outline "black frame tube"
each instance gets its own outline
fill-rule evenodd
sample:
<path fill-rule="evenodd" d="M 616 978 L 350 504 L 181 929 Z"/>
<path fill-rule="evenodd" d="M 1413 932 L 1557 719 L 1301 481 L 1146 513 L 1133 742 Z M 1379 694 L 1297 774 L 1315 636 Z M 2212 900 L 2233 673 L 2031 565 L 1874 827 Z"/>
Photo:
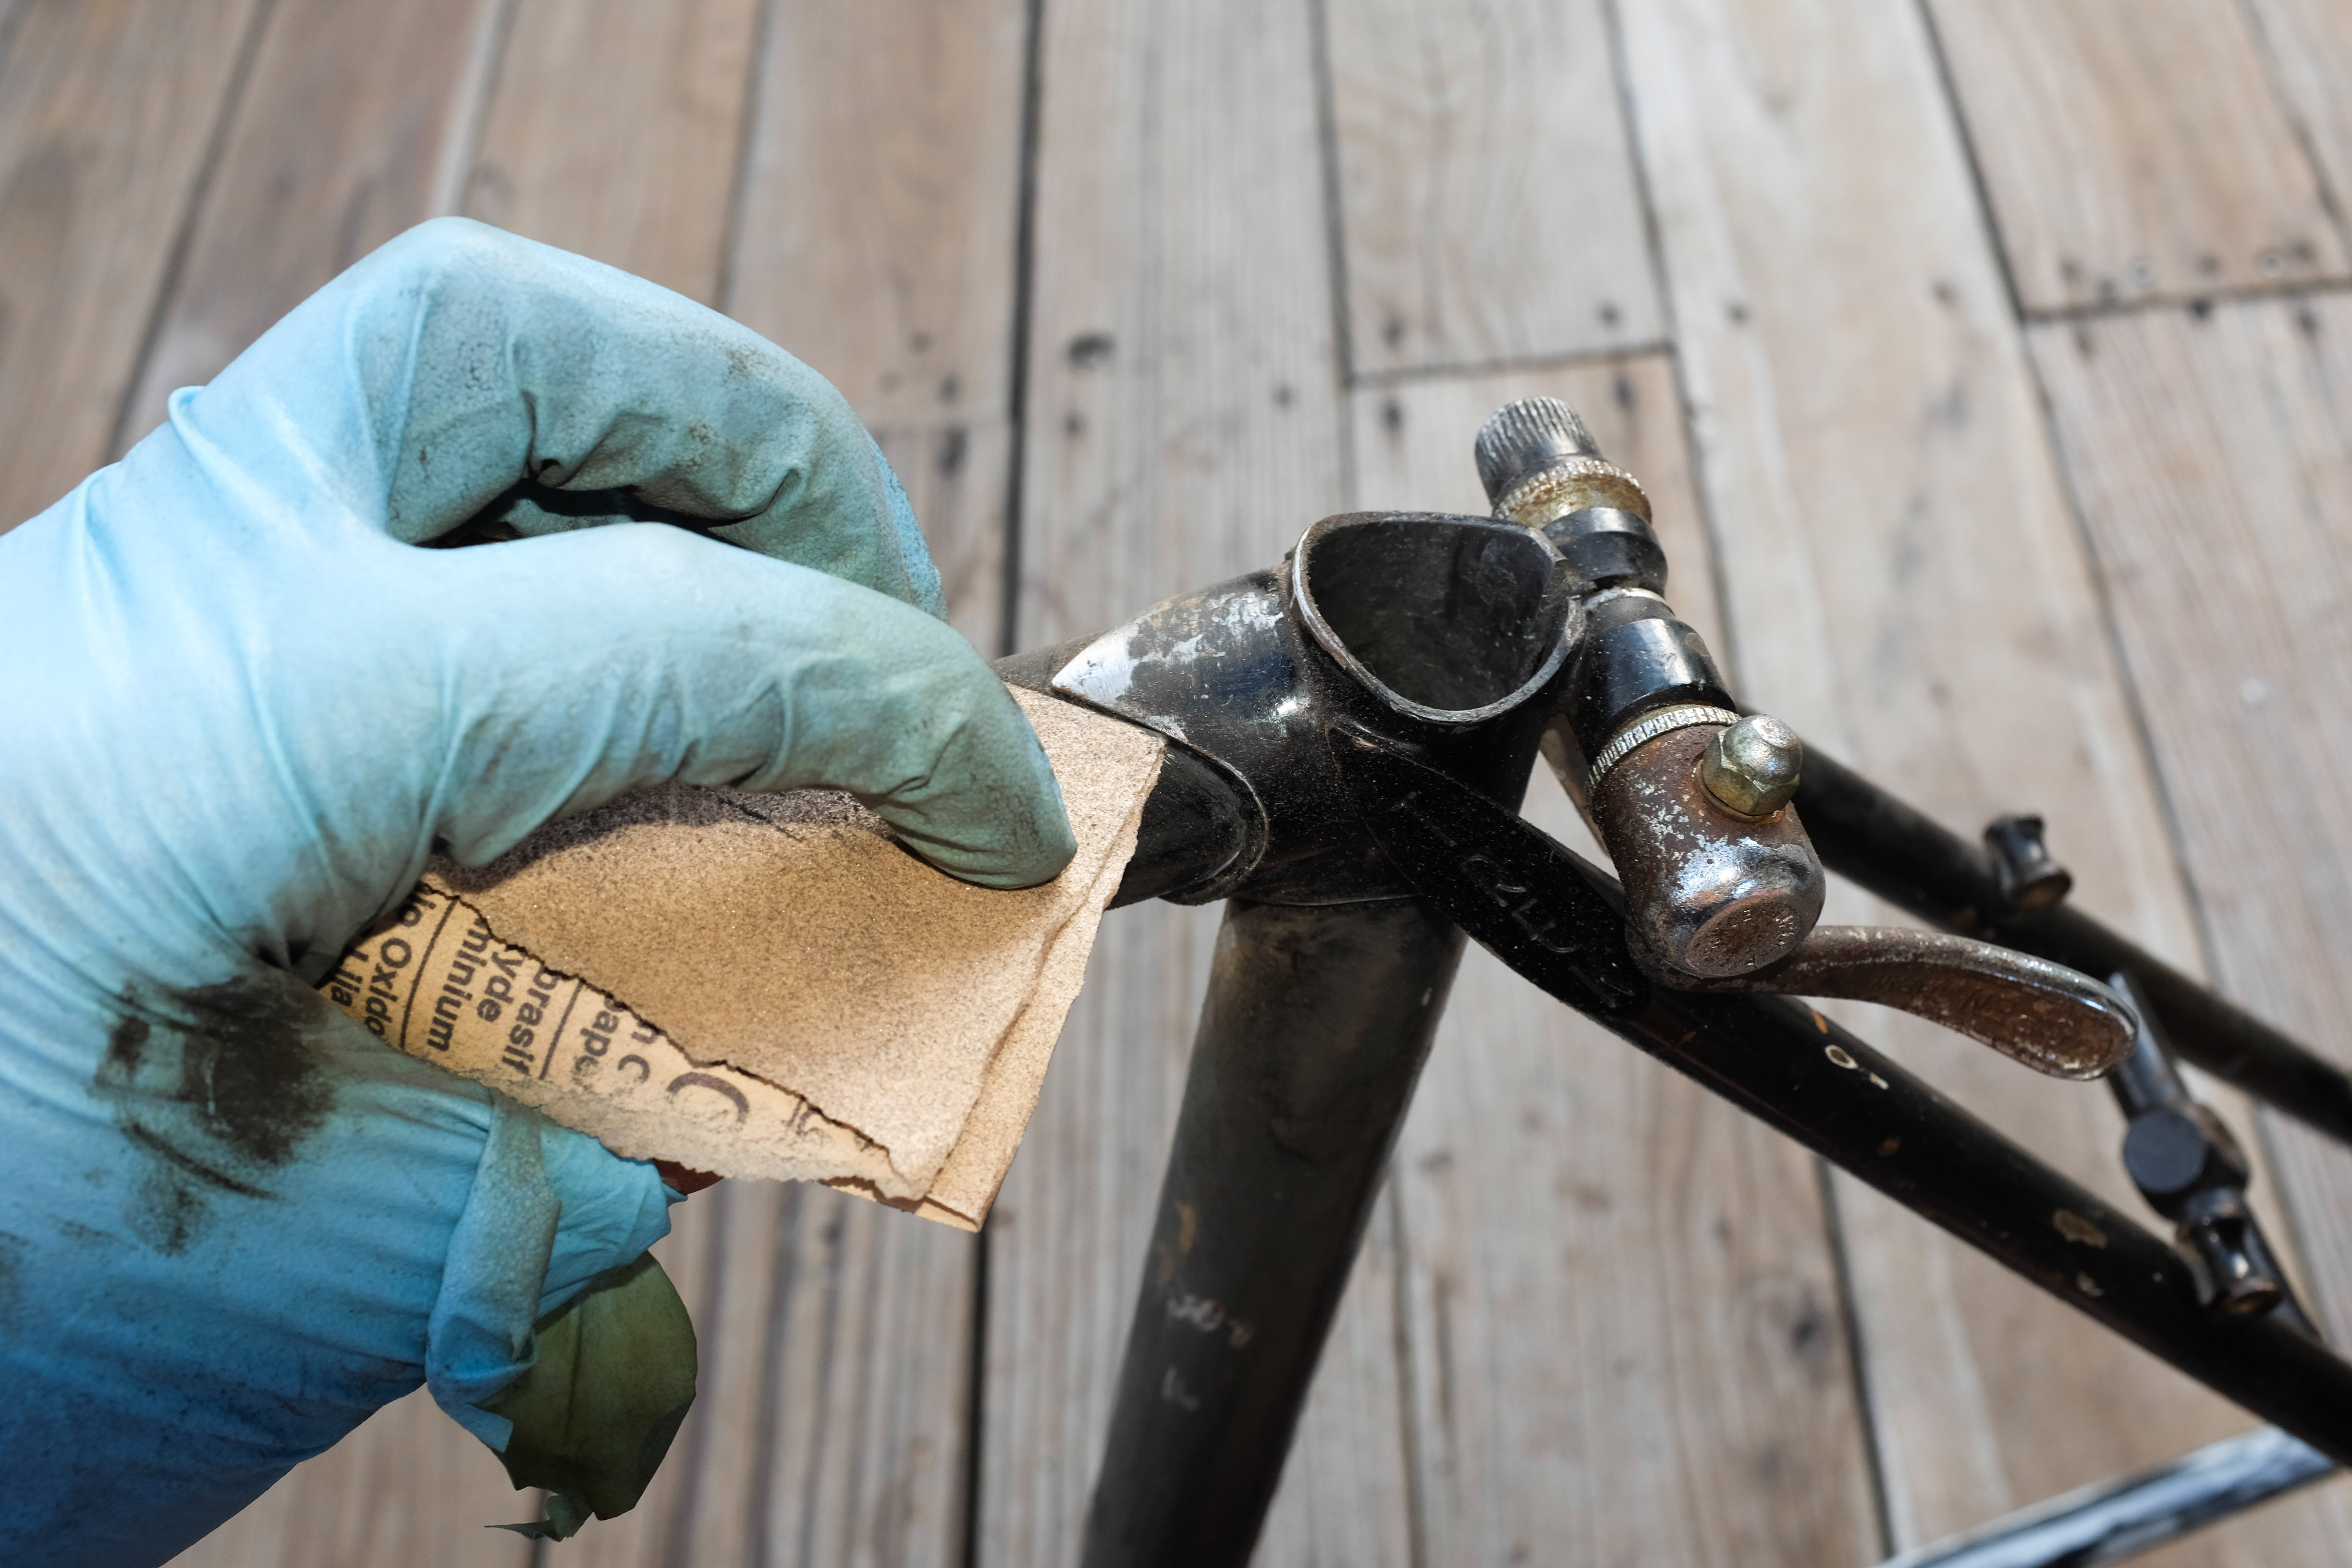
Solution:
<path fill-rule="evenodd" d="M 1956 933 L 1992 941 L 2101 978 L 2122 971 L 2156 1014 L 2169 1048 L 2203 1069 L 2340 1142 L 2352 1145 L 2352 1076 L 2097 921 L 2063 905 L 2041 915 L 2009 909 L 1985 852 L 1843 764 L 1809 747 L 1796 803 L 1824 865 L 1878 896 Z"/>
<path fill-rule="evenodd" d="M 1231 900 L 1223 923 L 1086 1535 L 1086 1568 L 1243 1568 L 1250 1557 L 1400 1125 L 1428 1051 L 1465 944 L 1461 931 L 1417 900 L 1305 908 Z"/>
<path fill-rule="evenodd" d="M 1592 1016 L 1607 1027 L 2205 1384 L 2344 1462 L 2352 1458 L 2352 1367 L 2277 1315 L 2231 1318 L 2203 1308 L 2190 1267 L 2167 1242 L 2011 1141 L 1815 1010 L 1790 999 L 1658 991 L 1632 1016 Z"/>
<path fill-rule="evenodd" d="M 1301 908 L 1229 901 L 1086 1532 L 1086 1568 L 1241 1567 L 1252 1552 L 1390 1152 L 1428 1050 L 1462 947 L 1463 933 L 1423 900 Z M 1623 951 L 1622 895 L 1608 875 L 1552 845 L 1534 858 L 1510 836 L 1535 834 L 1517 815 L 1432 773 L 1454 805 L 1442 840 L 1460 855 L 1477 847 L 1509 868 L 1531 899 L 1490 920 L 1462 905 L 1475 930 L 1543 931 L 1557 915 L 1585 942 L 1555 975 L 1524 952 L 1506 955 L 1516 970 L 1599 1023 L 2222 1394 L 2342 1462 L 2352 1461 L 2352 1367 L 2283 1315 L 2224 1318 L 2201 1306 L 2193 1270 L 2168 1243 L 2035 1157 L 1812 1008 L 1780 996 L 1674 991 L 1644 983 Z M 1914 815 L 1924 853 L 1939 852 L 1990 882 L 1967 846 Z M 2077 916 L 2137 979 L 2161 964 Z M 1596 957 L 1625 984 L 1594 989 L 1588 978 Z M 1413 879 L 1441 899 L 1427 866 Z"/>
<path fill-rule="evenodd" d="M 2342 1460 L 2352 1455 L 2352 1367 L 2278 1314 L 2229 1316 L 2206 1310 L 2189 1263 L 2166 1243 L 1807 1005 L 1783 996 L 1674 990 L 1650 980 L 1628 952 L 1623 894 L 1615 880 L 1499 805 L 1457 787 L 1444 775 L 1366 736 L 1334 734 L 1334 751 L 1379 844 L 1424 895 L 1524 978 L 2220 1393 Z"/>

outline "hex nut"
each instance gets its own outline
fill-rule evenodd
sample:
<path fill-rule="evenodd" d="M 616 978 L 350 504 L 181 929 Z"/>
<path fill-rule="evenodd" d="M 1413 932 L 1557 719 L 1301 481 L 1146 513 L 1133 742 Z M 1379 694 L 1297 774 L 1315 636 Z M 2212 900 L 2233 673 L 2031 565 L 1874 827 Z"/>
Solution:
<path fill-rule="evenodd" d="M 1793 796 L 1801 780 L 1803 744 L 1788 724 L 1769 716 L 1753 714 L 1717 733 L 1698 763 L 1700 780 L 1709 795 L 1725 808 L 1745 817 L 1765 817 L 1779 812 Z"/>

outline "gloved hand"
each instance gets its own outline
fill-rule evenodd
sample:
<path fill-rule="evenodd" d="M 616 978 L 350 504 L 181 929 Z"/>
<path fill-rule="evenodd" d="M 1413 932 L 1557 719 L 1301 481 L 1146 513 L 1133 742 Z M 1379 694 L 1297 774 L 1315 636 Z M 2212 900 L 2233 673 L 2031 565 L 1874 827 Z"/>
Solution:
<path fill-rule="evenodd" d="M 526 1364 L 531 1322 L 664 1234 L 667 1194 L 655 1172 L 382 1044 L 310 989 L 359 931 L 395 909 L 432 851 L 487 862 L 545 821 L 657 781 L 852 790 L 942 868 L 992 887 L 1048 879 L 1074 848 L 1049 770 L 1021 714 L 975 652 L 939 619 L 939 582 L 898 483 L 840 397 L 816 374 L 749 331 L 648 283 L 474 224 L 444 219 L 386 246 L 296 310 L 206 387 L 174 394 L 168 423 L 0 546 L 0 1561 L 116 1567 L 162 1561 L 419 1381 L 495 1447 L 505 1422 L 481 1410 Z M 466 550 L 419 548 L 488 513 L 527 538 Z"/>

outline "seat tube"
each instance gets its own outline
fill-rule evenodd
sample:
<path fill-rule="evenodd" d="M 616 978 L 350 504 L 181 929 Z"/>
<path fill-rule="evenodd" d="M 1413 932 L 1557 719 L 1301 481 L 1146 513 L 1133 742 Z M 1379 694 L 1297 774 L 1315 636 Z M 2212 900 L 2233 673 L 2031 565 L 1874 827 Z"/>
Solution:
<path fill-rule="evenodd" d="M 1086 1568 L 1241 1568 L 1249 1560 L 1391 1152 L 1464 950 L 1461 931 L 1416 900 L 1299 907 L 1232 900 L 1223 922 L 1086 1534 Z"/>

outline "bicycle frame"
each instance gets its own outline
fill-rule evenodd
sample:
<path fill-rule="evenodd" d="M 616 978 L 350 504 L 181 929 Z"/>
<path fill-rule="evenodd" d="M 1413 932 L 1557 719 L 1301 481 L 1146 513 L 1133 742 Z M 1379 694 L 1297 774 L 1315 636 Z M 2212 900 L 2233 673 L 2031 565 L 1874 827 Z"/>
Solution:
<path fill-rule="evenodd" d="M 1383 860 L 1329 772 L 1333 733 L 1366 734 L 1507 810 L 1523 791 L 1558 659 L 1495 675 L 1497 687 L 1526 678 L 1506 700 L 1447 716 L 1399 700 L 1316 622 L 1321 612 L 1392 629 L 1402 613 L 1491 617 L 1494 637 L 1575 635 L 1538 563 L 1504 560 L 1490 520 L 1367 513 L 1322 522 L 1283 565 L 1166 605 L 1115 633 L 1006 660 L 1006 679 L 1080 700 L 1167 735 L 1170 757 L 1118 901 L 1228 899 L 1085 1540 L 1088 1568 L 1246 1563 L 1463 948 L 1463 936 Z M 1782 996 L 1695 993 L 1564 973 L 1551 989 L 1611 1030 L 2336 1462 L 2352 1462 L 2352 1373 L 2293 1311 L 2229 1315 L 2208 1307 L 2191 1260 L 1815 1010 Z M 1990 857 L 1848 770 L 1816 755 L 1796 797 L 1828 867 L 1938 924 L 2104 975 L 2121 974 L 2189 1059 L 2339 1138 L 2352 1138 L 2352 1078 L 2075 910 L 2021 913 L 2006 903 Z M 1310 584 L 1306 545 L 1348 527 L 1380 529 L 1396 582 L 1384 587 L 1359 566 Z M 1610 876 L 1581 864 L 1544 907 L 1604 929 L 1622 958 L 1625 901 Z M 1431 587 L 1446 563 L 1486 584 L 1453 595 Z M 1466 818 L 1428 826 L 1475 841 L 1480 824 Z M 1381 603 L 1338 605 L 1342 589 Z"/>

